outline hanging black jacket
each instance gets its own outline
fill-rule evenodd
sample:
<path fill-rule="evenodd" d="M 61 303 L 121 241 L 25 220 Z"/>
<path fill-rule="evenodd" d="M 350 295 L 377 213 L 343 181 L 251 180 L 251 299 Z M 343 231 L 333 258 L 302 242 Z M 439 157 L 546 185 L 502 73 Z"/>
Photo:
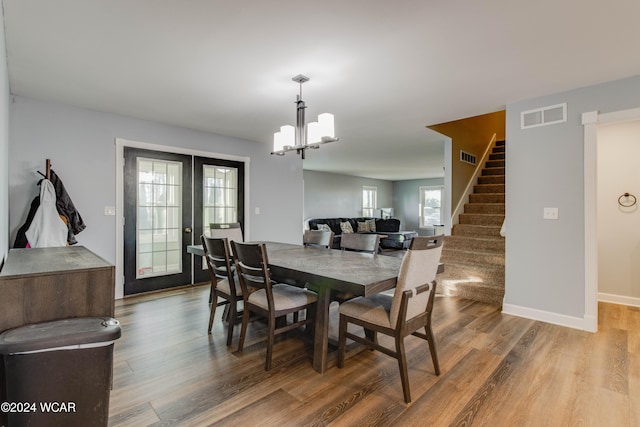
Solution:
<path fill-rule="evenodd" d="M 51 168 L 50 173 L 50 182 L 54 185 L 56 193 L 56 206 L 59 213 L 67 218 L 67 224 L 69 229 L 68 242 L 71 245 L 77 243 L 75 236 L 76 235 L 86 228 L 86 226 L 82 218 L 76 209 L 62 182 L 55 172 Z"/>

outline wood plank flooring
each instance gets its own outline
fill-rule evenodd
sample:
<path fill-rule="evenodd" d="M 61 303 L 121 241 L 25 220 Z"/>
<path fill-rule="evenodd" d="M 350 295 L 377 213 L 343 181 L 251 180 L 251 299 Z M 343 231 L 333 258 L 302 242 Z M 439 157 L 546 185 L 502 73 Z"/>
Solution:
<path fill-rule="evenodd" d="M 311 368 L 308 344 L 294 335 L 277 341 L 274 351 L 274 368 L 266 373 L 263 368 L 265 349 L 261 340 L 265 326 L 258 321 L 250 324 L 244 351 L 239 355 L 235 350 L 240 327 L 236 327 L 233 349 L 226 346 L 226 327 L 221 320 L 222 310 L 218 310 L 211 335 L 207 334 L 208 314 L 208 285 L 131 298 L 116 303 L 116 315 L 122 326 L 122 338 L 115 343 L 113 388 L 110 401 L 110 426 L 177 425 L 198 426 L 517 426 L 640 426 L 640 309 L 604 303 L 599 304 L 600 331 L 595 334 L 501 314 L 497 308 L 477 302 L 450 297 L 437 297 L 433 321 L 442 373 L 435 377 L 426 342 L 413 337 L 407 339 L 409 372 L 413 402 L 409 406 L 404 403 L 396 360 L 377 352 L 365 351 L 347 360 L 343 369 L 331 368 L 322 376 Z M 337 322 L 333 322 L 331 336 L 337 334 Z"/>

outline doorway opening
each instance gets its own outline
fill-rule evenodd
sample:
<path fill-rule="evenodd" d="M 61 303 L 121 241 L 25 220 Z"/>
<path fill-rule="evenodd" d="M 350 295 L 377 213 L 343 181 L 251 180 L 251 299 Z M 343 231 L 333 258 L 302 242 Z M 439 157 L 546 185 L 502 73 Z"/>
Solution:
<path fill-rule="evenodd" d="M 584 329 L 591 332 L 596 332 L 598 328 L 598 238 L 599 231 L 597 221 L 598 199 L 597 191 L 598 187 L 597 169 L 598 163 L 598 125 L 618 123 L 640 120 L 640 107 L 616 112 L 601 114 L 595 111 L 582 114 L 582 123 L 584 127 L 584 191 L 585 239 L 584 267 L 585 279 L 585 302 Z"/>

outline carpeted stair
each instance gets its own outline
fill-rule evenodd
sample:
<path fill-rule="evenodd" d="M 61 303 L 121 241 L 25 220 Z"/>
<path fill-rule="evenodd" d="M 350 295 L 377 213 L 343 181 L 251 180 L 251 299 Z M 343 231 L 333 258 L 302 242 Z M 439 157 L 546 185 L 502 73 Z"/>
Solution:
<path fill-rule="evenodd" d="M 505 242 L 500 233 L 505 214 L 505 141 L 497 141 L 470 197 L 469 203 L 464 205 L 464 213 L 460 214 L 459 223 L 453 226 L 451 236 L 445 237 L 441 259 L 445 266 L 445 272 L 438 276 L 441 290 L 444 294 L 483 302 L 502 307 L 504 289 Z"/>

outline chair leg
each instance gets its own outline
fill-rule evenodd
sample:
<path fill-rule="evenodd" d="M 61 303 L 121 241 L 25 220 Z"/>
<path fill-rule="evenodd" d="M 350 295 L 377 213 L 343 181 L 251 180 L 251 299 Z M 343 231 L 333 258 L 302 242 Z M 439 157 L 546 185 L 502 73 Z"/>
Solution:
<path fill-rule="evenodd" d="M 267 351 L 265 363 L 265 370 L 268 371 L 271 369 L 274 340 L 275 330 L 276 324 L 275 326 L 276 321 L 273 317 L 269 317 L 268 323 L 268 327 L 269 331 L 268 330 L 267 345 Z"/>
<path fill-rule="evenodd" d="M 311 305 L 306 311 L 305 317 L 307 322 L 305 326 L 305 333 L 311 336 L 313 336 L 314 332 L 316 311 L 316 305 Z"/>
<path fill-rule="evenodd" d="M 243 347 L 249 318 L 250 312 L 250 311 L 245 303 L 245 305 L 243 309 L 243 313 L 242 322 L 240 337 L 239 336 L 238 352 L 242 352 Z"/>
<path fill-rule="evenodd" d="M 440 371 L 439 364 L 436 347 L 435 339 L 430 324 L 425 327 L 425 332 L 427 337 L 427 341 L 430 349 L 431 356 L 435 371 L 436 375 L 440 375 Z"/>
<path fill-rule="evenodd" d="M 210 296 L 211 307 L 210 312 L 209 322 L 208 329 L 208 333 L 211 333 L 215 313 L 217 305 L 217 298 L 216 291 L 212 289 Z"/>
<path fill-rule="evenodd" d="M 396 337 L 396 354 L 398 361 L 404 397 L 406 403 L 410 403 L 411 399 L 407 365 L 404 344 L 404 339 L 401 337 Z"/>
<path fill-rule="evenodd" d="M 365 335 L 368 340 L 375 344 L 377 344 L 377 332 L 373 330 L 371 330 L 364 328 Z M 371 345 L 368 349 L 372 351 L 376 349 L 372 346 Z"/>
<path fill-rule="evenodd" d="M 237 301 L 230 301 L 228 305 L 229 309 L 229 318 L 227 336 L 227 347 L 231 346 L 232 342 L 233 333 L 237 312 Z"/>
<path fill-rule="evenodd" d="M 347 321 L 346 316 L 340 314 L 339 319 L 339 338 L 338 353 L 337 364 L 338 368 L 342 368 L 344 365 L 345 354 L 346 348 L 346 341 Z"/>

